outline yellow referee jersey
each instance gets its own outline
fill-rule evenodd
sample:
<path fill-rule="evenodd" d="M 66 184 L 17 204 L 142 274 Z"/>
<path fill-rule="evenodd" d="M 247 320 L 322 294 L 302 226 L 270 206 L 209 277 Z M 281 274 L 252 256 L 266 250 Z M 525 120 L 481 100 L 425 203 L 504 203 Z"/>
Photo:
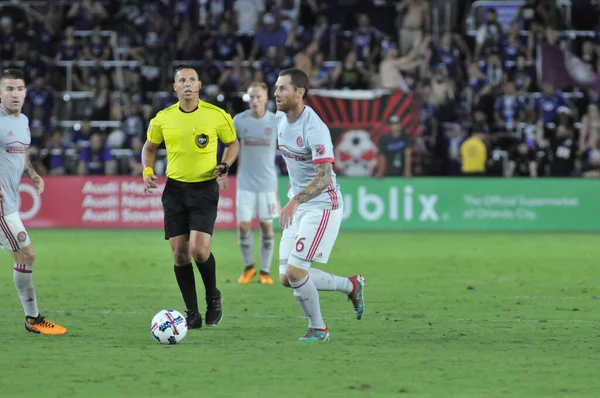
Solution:
<path fill-rule="evenodd" d="M 191 112 L 181 111 L 179 102 L 160 111 L 150 122 L 147 133 L 147 140 L 159 146 L 164 140 L 167 154 L 167 163 L 166 176 L 174 180 L 185 182 L 199 182 L 214 179 L 213 172 L 217 164 L 218 138 L 227 145 L 236 139 L 236 132 L 231 116 L 222 109 L 218 107 L 200 100 L 198 108 Z"/>

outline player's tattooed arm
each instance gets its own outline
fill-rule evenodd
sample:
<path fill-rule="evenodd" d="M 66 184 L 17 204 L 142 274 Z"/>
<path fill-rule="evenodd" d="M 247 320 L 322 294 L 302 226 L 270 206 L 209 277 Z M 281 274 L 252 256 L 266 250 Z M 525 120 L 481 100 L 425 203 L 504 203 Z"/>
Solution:
<path fill-rule="evenodd" d="M 317 197 L 330 185 L 331 181 L 332 167 L 332 163 L 327 162 L 323 163 L 316 164 L 317 172 L 317 176 L 309 183 L 307 187 L 297 194 L 294 198 L 296 200 L 301 204 L 306 202 Z"/>
<path fill-rule="evenodd" d="M 31 162 L 28 155 L 25 163 L 24 174 L 26 175 L 32 180 L 33 180 L 39 177 L 39 176 Z"/>

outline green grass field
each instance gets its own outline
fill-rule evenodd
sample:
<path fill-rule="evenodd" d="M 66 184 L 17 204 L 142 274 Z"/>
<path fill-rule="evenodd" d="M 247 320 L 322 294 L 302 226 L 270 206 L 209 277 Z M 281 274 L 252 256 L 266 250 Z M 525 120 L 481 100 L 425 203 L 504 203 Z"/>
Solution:
<path fill-rule="evenodd" d="M 367 278 L 365 319 L 354 320 L 350 304 L 340 292 L 322 292 L 322 308 L 331 332 L 331 342 L 304 344 L 296 342 L 307 326 L 290 290 L 277 285 L 237 285 L 241 267 L 235 232 L 216 232 L 213 248 L 217 262 L 219 287 L 223 293 L 225 318 L 217 328 L 189 332 L 184 341 L 178 346 L 159 346 L 148 333 L 151 317 L 162 308 L 184 309 L 174 278 L 169 247 L 161 238 L 161 231 L 138 231 L 32 230 L 31 234 L 36 252 L 35 281 L 41 310 L 51 319 L 70 328 L 67 336 L 42 336 L 25 333 L 20 304 L 12 283 L 11 259 L 7 253 L 0 254 L 5 271 L 0 281 L 1 315 L 0 396 L 5 397 L 251 397 L 402 397 L 513 398 L 596 397 L 600 394 L 600 299 L 599 277 L 600 236 L 592 234 L 374 233 L 342 232 L 327 270 L 344 275 L 362 272 Z M 204 297 L 198 273 L 199 296 Z"/>

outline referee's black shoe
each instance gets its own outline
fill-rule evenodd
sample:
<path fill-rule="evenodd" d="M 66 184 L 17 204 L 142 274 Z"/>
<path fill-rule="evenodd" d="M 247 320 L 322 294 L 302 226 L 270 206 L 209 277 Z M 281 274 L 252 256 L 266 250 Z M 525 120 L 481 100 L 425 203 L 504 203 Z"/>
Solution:
<path fill-rule="evenodd" d="M 202 327 L 202 319 L 201 315 L 197 312 L 191 311 L 186 311 L 187 316 L 186 319 L 188 327 L 188 329 L 201 329 Z"/>
<path fill-rule="evenodd" d="M 205 320 L 206 326 L 212 327 L 218 325 L 221 321 L 223 317 L 222 306 L 221 302 L 222 302 L 221 294 L 219 291 L 216 296 L 212 297 L 206 297 L 206 301 L 207 303 L 206 307 Z"/>

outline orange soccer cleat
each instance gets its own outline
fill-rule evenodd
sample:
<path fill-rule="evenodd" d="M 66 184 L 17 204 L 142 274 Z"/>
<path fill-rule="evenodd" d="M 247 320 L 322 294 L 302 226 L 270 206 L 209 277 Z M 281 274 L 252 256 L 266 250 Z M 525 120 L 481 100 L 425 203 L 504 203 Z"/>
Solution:
<path fill-rule="evenodd" d="M 243 284 L 249 284 L 254 276 L 256 275 L 256 271 L 253 266 L 249 267 L 246 267 L 241 275 L 238 280 L 238 283 Z"/>
<path fill-rule="evenodd" d="M 259 283 L 264 284 L 272 284 L 274 283 L 272 279 L 269 274 L 264 273 L 260 273 L 259 276 Z"/>
<path fill-rule="evenodd" d="M 39 314 L 37 318 L 30 317 L 26 317 L 25 326 L 26 330 L 30 332 L 41 334 L 50 335 L 63 335 L 67 333 L 67 329 L 46 319 L 46 318 Z"/>

